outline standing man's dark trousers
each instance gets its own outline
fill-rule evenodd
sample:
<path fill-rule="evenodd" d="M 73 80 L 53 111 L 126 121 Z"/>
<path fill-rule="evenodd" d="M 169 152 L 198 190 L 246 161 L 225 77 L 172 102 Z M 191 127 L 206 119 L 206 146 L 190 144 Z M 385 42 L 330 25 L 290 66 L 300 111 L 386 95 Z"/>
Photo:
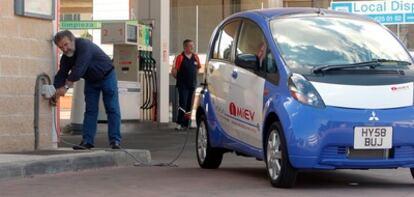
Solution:
<path fill-rule="evenodd" d="M 191 115 L 192 107 L 192 100 L 195 89 L 194 87 L 178 86 L 179 100 L 179 104 L 177 122 L 177 123 L 182 126 L 180 127 L 187 128 L 190 126 Z"/>
<path fill-rule="evenodd" d="M 120 143 L 121 138 L 120 129 L 121 120 L 118 93 L 118 88 L 117 83 L 116 74 L 113 70 L 101 81 L 92 83 L 85 80 L 85 90 L 84 88 L 86 110 L 84 114 L 83 131 L 83 142 L 89 144 L 94 145 L 96 132 L 97 128 L 97 120 L 99 108 L 99 100 L 101 92 L 103 96 L 103 101 L 107 116 L 108 124 L 108 131 L 109 143 Z"/>

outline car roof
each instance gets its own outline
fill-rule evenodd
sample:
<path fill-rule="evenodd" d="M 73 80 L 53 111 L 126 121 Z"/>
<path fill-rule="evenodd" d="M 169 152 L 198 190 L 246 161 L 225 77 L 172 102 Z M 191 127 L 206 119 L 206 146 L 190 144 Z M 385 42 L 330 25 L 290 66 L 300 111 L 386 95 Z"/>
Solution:
<path fill-rule="evenodd" d="M 302 15 L 315 14 L 323 14 L 333 16 L 352 18 L 362 20 L 373 21 L 375 20 L 370 19 L 370 18 L 359 15 L 344 12 L 340 12 L 327 9 L 319 8 L 271 8 L 269 9 L 259 9 L 240 12 L 236 13 L 229 17 L 230 18 L 241 17 L 246 17 L 248 18 L 254 15 L 261 17 L 267 20 L 280 17 L 285 17 Z"/>

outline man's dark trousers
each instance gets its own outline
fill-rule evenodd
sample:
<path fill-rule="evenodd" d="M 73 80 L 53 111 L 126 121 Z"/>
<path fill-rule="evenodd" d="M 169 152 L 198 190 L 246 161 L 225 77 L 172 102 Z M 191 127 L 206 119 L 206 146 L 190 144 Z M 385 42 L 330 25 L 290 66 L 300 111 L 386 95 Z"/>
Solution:
<path fill-rule="evenodd" d="M 121 139 L 120 129 L 121 119 L 120 112 L 116 74 L 113 69 L 109 74 L 105 76 L 103 80 L 95 82 L 89 82 L 85 80 L 85 89 L 84 87 L 85 101 L 86 109 L 85 109 L 83 125 L 83 142 L 94 145 L 96 132 L 97 128 L 97 121 L 99 105 L 99 100 L 101 92 L 103 96 L 103 101 L 105 108 L 107 116 L 108 124 L 108 135 L 109 143 L 119 143 Z"/>
<path fill-rule="evenodd" d="M 192 100 L 195 89 L 194 87 L 178 86 L 179 100 L 179 107 L 178 112 L 177 123 L 183 127 L 189 127 L 191 116 L 192 104 Z"/>

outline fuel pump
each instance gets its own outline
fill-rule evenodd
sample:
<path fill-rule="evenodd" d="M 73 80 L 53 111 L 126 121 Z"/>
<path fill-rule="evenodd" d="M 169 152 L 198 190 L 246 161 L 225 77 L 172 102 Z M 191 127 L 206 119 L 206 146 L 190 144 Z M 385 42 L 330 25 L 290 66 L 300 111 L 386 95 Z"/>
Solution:
<path fill-rule="evenodd" d="M 140 80 L 143 85 L 143 102 L 140 108 L 142 111 L 143 116 L 143 120 L 151 120 L 156 121 L 157 93 L 157 83 L 156 62 L 152 55 L 152 27 L 149 25 L 145 25 L 139 24 L 139 32 L 140 38 L 138 43 L 140 68 Z"/>
<path fill-rule="evenodd" d="M 141 83 L 139 82 L 138 71 L 139 62 L 137 61 L 138 51 L 137 47 L 138 39 L 138 29 L 137 25 L 126 22 L 111 22 L 111 23 L 102 23 L 102 34 L 101 36 L 103 44 L 113 44 L 113 62 L 117 76 L 118 82 L 118 93 L 122 120 L 138 120 L 142 119 L 139 109 L 142 102 L 142 98 Z M 98 120 L 102 121 L 106 121 L 106 113 L 105 113 L 102 100 L 100 103 L 100 110 L 98 116 Z"/>
<path fill-rule="evenodd" d="M 146 51 L 141 51 L 140 54 L 140 59 L 142 63 L 144 82 L 144 89 L 145 93 L 144 95 L 143 104 L 141 107 L 141 109 L 146 110 L 148 105 L 150 101 L 150 97 L 148 93 L 149 93 L 151 84 L 150 83 L 149 64 L 148 58 L 146 54 Z"/>
<path fill-rule="evenodd" d="M 153 100 L 150 106 L 150 108 L 153 108 L 157 106 L 156 103 L 157 99 L 157 73 L 156 62 L 154 58 L 152 56 L 152 52 L 149 52 L 149 59 L 152 70 L 153 88 L 152 97 L 153 95 Z M 157 109 L 153 110 L 156 111 L 156 110 Z"/>
<path fill-rule="evenodd" d="M 148 87 L 147 85 L 148 89 L 152 91 L 148 92 L 146 100 L 141 108 L 146 110 L 154 108 L 156 105 L 156 98 L 157 86 L 156 81 L 157 83 L 156 74 L 156 62 L 154 58 L 152 56 L 152 52 L 144 52 L 145 56 L 144 54 L 143 56 L 145 60 L 146 72 L 147 81 Z"/>

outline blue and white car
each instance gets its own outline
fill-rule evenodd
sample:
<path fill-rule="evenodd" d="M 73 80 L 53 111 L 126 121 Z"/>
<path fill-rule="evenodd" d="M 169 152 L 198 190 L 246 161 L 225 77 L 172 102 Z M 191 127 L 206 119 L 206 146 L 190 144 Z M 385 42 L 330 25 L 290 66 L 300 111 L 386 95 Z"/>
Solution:
<path fill-rule="evenodd" d="M 196 149 L 199 165 L 203 168 L 219 168 L 224 153 L 232 152 L 257 158 L 265 161 L 271 184 L 276 187 L 292 187 L 299 170 L 367 169 L 410 168 L 412 175 L 414 167 L 414 110 L 413 89 L 414 73 L 413 60 L 408 51 L 391 31 L 376 22 L 364 17 L 345 13 L 313 8 L 280 9 L 258 10 L 237 13 L 224 20 L 214 31 L 210 42 L 205 73 L 205 81 L 196 115 L 197 125 Z"/>

